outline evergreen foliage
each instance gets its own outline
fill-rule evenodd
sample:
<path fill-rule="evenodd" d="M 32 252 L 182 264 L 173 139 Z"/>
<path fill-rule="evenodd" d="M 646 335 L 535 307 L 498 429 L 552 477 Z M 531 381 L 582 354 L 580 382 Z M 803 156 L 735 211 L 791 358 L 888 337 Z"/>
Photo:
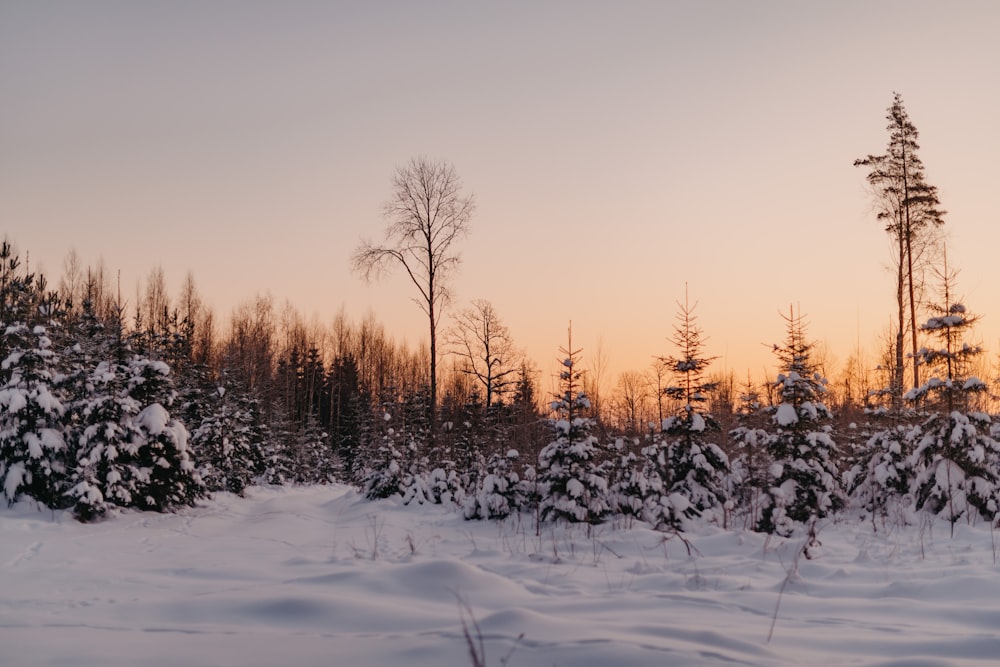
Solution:
<path fill-rule="evenodd" d="M 735 453 L 732 463 L 729 480 L 730 494 L 735 504 L 746 516 L 750 525 L 756 525 L 761 517 L 762 498 L 767 489 L 767 474 L 771 464 L 767 447 L 769 439 L 769 433 L 761 427 L 766 417 L 759 393 L 754 385 L 748 378 L 747 384 L 739 396 L 739 403 L 736 412 L 737 425 L 729 434 Z"/>
<path fill-rule="evenodd" d="M 856 455 L 857 461 L 845 475 L 845 485 L 847 493 L 858 506 L 871 514 L 873 522 L 877 516 L 886 519 L 893 506 L 899 503 L 909 491 L 912 475 L 909 453 L 911 446 L 910 428 L 901 424 L 890 424 L 871 436 Z"/>
<path fill-rule="evenodd" d="M 613 511 L 624 516 L 639 519 L 645 519 L 647 502 L 651 494 L 651 488 L 640 458 L 632 450 L 623 438 L 617 438 L 612 447 L 613 458 L 610 473 L 612 481 L 610 489 L 610 504 Z"/>
<path fill-rule="evenodd" d="M 944 223 L 944 213 L 941 209 L 936 187 L 927 183 L 917 141 L 919 133 L 906 112 L 899 94 L 895 93 L 887 116 L 889 137 L 886 153 L 855 160 L 854 165 L 869 168 L 867 178 L 876 198 L 878 217 L 893 240 L 893 261 L 896 272 L 896 317 L 893 374 L 890 390 L 894 410 L 901 409 L 904 391 L 904 334 L 909 329 L 911 336 L 910 349 L 912 357 L 913 387 L 920 386 L 919 375 L 917 305 L 921 296 L 923 270 L 929 261 L 936 242 L 936 230 Z"/>
<path fill-rule="evenodd" d="M 696 323 L 696 317 L 686 298 L 684 304 L 680 304 L 673 340 L 679 355 L 663 359 L 677 384 L 666 387 L 666 395 L 680 402 L 679 412 L 666 418 L 661 426 L 669 442 L 666 453 L 667 461 L 663 483 L 668 497 L 676 499 L 668 506 L 660 503 L 659 508 L 667 513 L 658 518 L 656 523 L 680 530 L 685 519 L 693 519 L 708 510 L 723 510 L 727 500 L 723 480 L 729 469 L 728 458 L 718 445 L 708 440 L 710 434 L 719 432 L 720 428 L 714 417 L 703 409 L 709 394 L 717 388 L 717 383 L 705 381 L 705 371 L 713 359 L 703 356 L 703 333 Z M 677 502 L 676 498 L 684 498 L 683 502 Z"/>
<path fill-rule="evenodd" d="M 550 422 L 555 438 L 539 453 L 538 480 L 544 491 L 539 506 L 541 521 L 562 520 L 573 522 L 599 523 L 610 510 L 608 502 L 608 486 L 604 471 L 598 460 L 599 450 L 597 438 L 589 433 L 594 421 L 585 415 L 590 406 L 590 401 L 582 390 L 581 373 L 579 366 L 580 351 L 572 349 L 571 336 L 569 346 L 560 350 L 565 355 L 560 376 L 562 392 L 551 405 L 555 416 Z"/>
<path fill-rule="evenodd" d="M 525 504 L 520 476 L 513 467 L 519 457 L 517 450 L 510 450 L 504 454 L 494 453 L 486 464 L 485 473 L 475 491 L 467 496 L 463 505 L 464 516 L 468 519 L 488 519 L 501 520 L 520 510 Z"/>
<path fill-rule="evenodd" d="M 267 438 L 258 402 L 232 386 L 219 385 L 214 391 L 205 393 L 203 398 L 206 413 L 191 436 L 191 446 L 200 464 L 199 473 L 209 491 L 225 491 L 242 495 L 245 489 L 265 474 L 264 448 Z"/>
<path fill-rule="evenodd" d="M 805 523 L 814 518 L 823 518 L 840 509 L 845 503 L 834 458 L 837 448 L 831 436 L 833 415 L 822 401 L 827 381 L 818 374 L 811 357 L 812 345 L 806 339 L 804 319 L 792 310 L 786 318 L 787 336 L 785 344 L 774 348 L 782 369 L 775 384 L 781 400 L 774 410 L 767 446 L 771 464 L 768 471 L 768 487 L 763 499 L 765 504 L 757 527 L 759 531 L 784 535 L 790 534 L 795 522 Z"/>
<path fill-rule="evenodd" d="M 62 418 L 66 411 L 59 387 L 65 378 L 55 368 L 57 357 L 51 349 L 51 342 L 44 327 L 16 323 L 7 326 L 2 336 L 5 357 L 0 364 L 0 474 L 0 487 L 8 503 L 12 503 L 24 494 L 50 507 L 60 507 L 66 477 L 66 445 L 62 429 Z"/>
<path fill-rule="evenodd" d="M 365 497 L 369 499 L 387 498 L 403 494 L 403 456 L 397 445 L 397 432 L 390 424 L 393 416 L 387 411 L 380 416 L 381 423 L 366 434 L 366 440 L 377 440 L 364 479 L 363 489 Z"/>
<path fill-rule="evenodd" d="M 921 328 L 940 343 L 938 347 L 923 348 L 920 353 L 921 360 L 934 374 L 921 386 L 908 393 L 906 398 L 925 407 L 929 414 L 923 422 L 908 434 L 913 450 L 908 462 L 915 472 L 912 486 L 917 508 L 946 517 L 952 524 L 964 517 L 972 520 L 976 515 L 988 520 L 994 519 L 998 509 L 998 471 L 1000 467 L 1000 444 L 992 436 L 992 417 L 976 409 L 976 398 L 987 392 L 985 382 L 969 373 L 970 362 L 981 353 L 980 347 L 963 341 L 963 334 L 977 321 L 961 302 L 953 302 L 951 292 L 953 277 L 945 268 L 942 278 L 942 303 L 934 307 L 936 313 Z"/>

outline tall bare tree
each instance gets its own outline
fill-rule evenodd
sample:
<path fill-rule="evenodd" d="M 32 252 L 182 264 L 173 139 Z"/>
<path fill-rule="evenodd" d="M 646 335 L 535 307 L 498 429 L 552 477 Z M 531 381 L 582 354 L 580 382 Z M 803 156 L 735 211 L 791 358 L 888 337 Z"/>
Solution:
<path fill-rule="evenodd" d="M 522 354 L 516 348 L 508 329 L 502 322 L 492 304 L 486 300 L 478 299 L 472 302 L 472 306 L 461 311 L 455 316 L 453 325 L 446 335 L 446 342 L 451 350 L 462 362 L 458 367 L 459 371 L 475 378 L 484 390 L 486 407 L 490 408 L 501 395 L 516 382 Z"/>
<path fill-rule="evenodd" d="M 909 330 L 911 337 L 913 388 L 920 385 L 919 361 L 917 337 L 916 306 L 922 286 L 923 267 L 936 244 L 936 231 L 944 221 L 936 188 L 925 181 L 923 165 L 918 155 L 918 131 L 910 120 L 899 93 L 895 93 L 887 117 L 890 137 L 886 153 L 855 160 L 855 165 L 869 168 L 867 179 L 875 194 L 878 219 L 884 222 L 895 246 L 897 316 L 895 374 L 891 388 L 894 406 L 899 407 L 902 401 L 904 377 L 904 332 Z"/>
<path fill-rule="evenodd" d="M 80 312 L 83 299 L 81 298 L 85 278 L 83 266 L 75 248 L 69 251 L 63 262 L 63 272 L 59 282 L 59 294 L 65 301 L 70 309 L 76 312 Z"/>
<path fill-rule="evenodd" d="M 391 267 L 401 265 L 420 294 L 414 299 L 428 317 L 430 341 L 430 408 L 432 420 L 437 404 L 437 333 L 442 311 L 449 299 L 449 278 L 461 261 L 454 244 L 467 234 L 470 220 L 475 206 L 473 197 L 463 195 L 461 181 L 451 163 L 418 157 L 396 170 L 392 180 L 392 194 L 384 206 L 385 231 L 382 245 L 364 240 L 352 256 L 353 267 L 366 281 L 375 278 Z"/>

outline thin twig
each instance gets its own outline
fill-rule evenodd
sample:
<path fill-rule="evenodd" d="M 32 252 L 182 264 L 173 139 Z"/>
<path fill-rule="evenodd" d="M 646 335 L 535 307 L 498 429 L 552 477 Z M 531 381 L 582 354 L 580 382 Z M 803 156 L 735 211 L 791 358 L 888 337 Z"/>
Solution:
<path fill-rule="evenodd" d="M 767 644 L 771 641 L 775 627 L 783 594 L 790 580 L 798 571 L 798 565 L 800 557 L 804 555 L 808 559 L 812 558 L 809 552 L 809 547 L 819 545 L 816 528 L 816 517 L 814 516 L 810 522 L 807 536 L 800 548 L 796 552 L 791 567 L 787 572 L 779 591 L 767 639 Z"/>

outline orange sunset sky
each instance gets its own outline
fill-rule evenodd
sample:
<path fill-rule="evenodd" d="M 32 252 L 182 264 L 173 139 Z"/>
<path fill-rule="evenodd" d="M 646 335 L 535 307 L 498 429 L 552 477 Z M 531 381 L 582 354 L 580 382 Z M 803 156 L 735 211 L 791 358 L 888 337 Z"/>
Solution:
<path fill-rule="evenodd" d="M 355 320 L 372 310 L 397 339 L 426 340 L 426 323 L 401 272 L 370 286 L 351 273 L 349 257 L 363 236 L 379 239 L 392 170 L 418 154 L 451 161 L 478 203 L 453 291 L 456 308 L 478 298 L 490 299 L 518 342 L 544 371 L 556 357 L 570 319 L 586 365 L 598 347 L 606 354 L 609 372 L 647 368 L 655 356 L 674 353 L 669 338 L 686 282 L 718 370 L 770 372 L 774 360 L 766 345 L 785 337 L 780 313 L 797 303 L 810 321 L 809 332 L 841 363 L 859 343 L 871 355 L 892 318 L 894 297 L 888 238 L 873 215 L 858 157 L 886 149 L 885 112 L 897 90 L 921 135 L 921 158 L 948 214 L 949 259 L 970 309 L 983 315 L 976 334 L 994 357 L 1000 337 L 1000 217 L 994 200 L 1000 178 L 1000 4 L 993 2 L 231 2 L 0 2 L 0 229 L 56 282 L 68 251 L 121 272 L 127 294 L 159 264 L 174 292 L 189 269 L 218 317 L 259 293 L 290 301 L 307 317 L 328 323 L 341 308 Z"/>

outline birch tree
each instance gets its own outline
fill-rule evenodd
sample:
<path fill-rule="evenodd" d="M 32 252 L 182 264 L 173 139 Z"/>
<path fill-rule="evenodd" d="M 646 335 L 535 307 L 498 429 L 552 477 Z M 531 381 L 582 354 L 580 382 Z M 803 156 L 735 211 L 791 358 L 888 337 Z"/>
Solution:
<path fill-rule="evenodd" d="M 450 299 L 449 285 L 451 276 L 460 264 L 460 257 L 455 246 L 466 235 L 475 205 L 473 196 L 463 194 L 461 180 L 451 163 L 418 157 L 396 170 L 392 180 L 392 192 L 384 207 L 384 241 L 380 244 L 365 240 L 355 251 L 352 257 L 353 269 L 367 281 L 377 278 L 392 267 L 402 267 L 419 294 L 414 299 L 428 318 L 430 345 L 430 410 L 432 418 L 437 406 L 437 334 L 442 311 Z"/>

